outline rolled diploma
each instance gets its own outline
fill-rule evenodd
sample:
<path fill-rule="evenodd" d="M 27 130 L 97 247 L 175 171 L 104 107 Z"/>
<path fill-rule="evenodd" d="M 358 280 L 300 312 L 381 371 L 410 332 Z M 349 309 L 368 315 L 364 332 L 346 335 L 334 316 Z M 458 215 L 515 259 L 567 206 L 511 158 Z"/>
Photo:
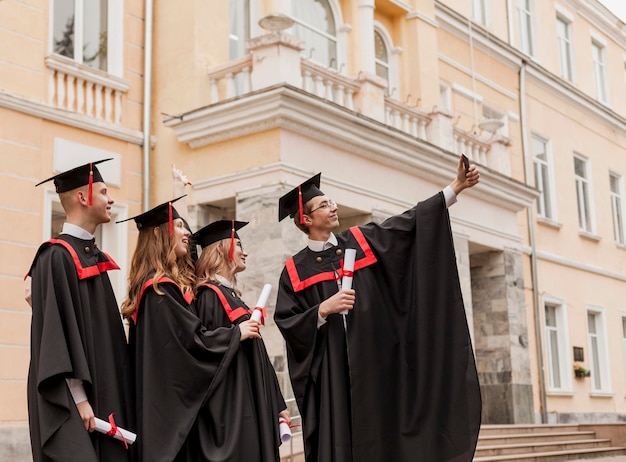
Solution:
<path fill-rule="evenodd" d="M 286 443 L 290 441 L 292 435 L 291 434 L 291 430 L 285 419 L 281 418 L 280 417 L 279 422 L 280 438 L 283 443 Z"/>
<path fill-rule="evenodd" d="M 271 284 L 265 284 L 260 295 L 252 315 L 250 319 L 260 322 L 262 315 L 262 310 L 256 308 L 265 308 L 266 303 L 270 293 L 272 287 Z"/>
<path fill-rule="evenodd" d="M 136 439 L 136 434 L 129 431 L 118 426 L 117 429 L 118 430 L 112 437 L 118 440 L 123 441 L 122 434 L 126 440 L 127 444 L 133 444 Z M 106 434 L 111 431 L 111 427 L 110 423 L 99 418 L 95 417 L 96 431 Z"/>
<path fill-rule="evenodd" d="M 356 249 L 345 249 L 344 265 L 343 266 L 344 272 L 348 272 L 351 274 L 353 273 L 356 254 Z M 350 290 L 352 287 L 352 276 L 343 275 L 341 286 L 342 290 Z M 344 315 L 348 314 L 348 312 L 346 309 L 340 313 Z"/>

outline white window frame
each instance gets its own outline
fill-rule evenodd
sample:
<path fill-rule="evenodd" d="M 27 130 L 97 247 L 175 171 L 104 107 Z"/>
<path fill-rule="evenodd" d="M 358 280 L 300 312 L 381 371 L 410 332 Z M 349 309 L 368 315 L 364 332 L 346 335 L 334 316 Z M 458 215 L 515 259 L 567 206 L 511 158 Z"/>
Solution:
<path fill-rule="evenodd" d="M 118 77 L 123 77 L 124 65 L 124 58 L 123 54 L 124 42 L 124 5 L 123 0 L 108 0 L 107 5 L 107 71 L 97 70 Z M 82 58 L 82 38 L 83 4 L 90 0 L 75 0 L 75 44 L 76 56 L 72 60 L 89 69 L 95 69 L 83 63 Z M 49 54 L 57 55 L 54 52 L 54 12 L 55 0 L 51 0 L 51 13 L 49 16 L 49 28 L 50 38 L 48 46 Z"/>
<path fill-rule="evenodd" d="M 606 394 L 611 393 L 611 383 L 607 333 L 606 324 L 606 317 L 604 308 L 596 306 L 586 306 L 587 320 L 586 318 L 587 325 L 588 353 L 588 364 L 591 371 L 591 387 L 592 393 Z M 590 315 L 594 316 L 596 325 L 596 332 L 593 334 L 589 332 L 589 327 L 588 318 Z M 597 348 L 597 359 L 593 341 L 594 336 L 596 340 L 595 345 Z M 599 387 L 598 380 L 600 381 Z"/>
<path fill-rule="evenodd" d="M 488 4 L 487 0 L 472 0 L 471 5 L 471 9 L 472 19 L 486 27 L 488 27 L 489 23 L 488 21 L 489 17 Z"/>
<path fill-rule="evenodd" d="M 374 21 L 374 31 L 379 33 L 383 41 L 387 51 L 388 60 L 387 64 L 389 78 L 388 81 L 388 93 L 390 94 L 395 87 L 399 92 L 398 64 L 398 56 L 401 50 L 399 47 L 394 46 L 393 41 L 391 36 L 383 24 L 378 21 Z M 379 64 L 378 59 L 375 63 Z"/>
<path fill-rule="evenodd" d="M 517 0 L 518 30 L 519 28 L 519 47 L 522 52 L 532 57 L 535 57 L 534 22 L 533 9 L 534 9 L 532 0 Z M 522 2 L 528 2 L 528 5 L 522 5 Z"/>
<path fill-rule="evenodd" d="M 570 347 L 566 304 L 564 300 L 556 297 L 545 295 L 542 297 L 543 307 L 543 318 L 546 358 L 548 377 L 547 385 L 550 392 L 571 392 L 572 388 L 572 381 Z M 548 328 L 546 320 L 546 307 L 553 307 L 555 311 L 556 326 L 553 330 Z M 554 331 L 556 335 L 558 358 L 552 358 L 552 336 L 550 336 L 550 331 Z M 558 363 L 558 376 L 560 383 L 560 387 L 555 386 L 554 381 L 554 362 Z"/>
<path fill-rule="evenodd" d="M 228 0 L 228 15 L 229 59 L 234 60 L 242 57 L 249 53 L 245 46 L 245 41 L 250 38 L 250 27 L 251 19 L 250 14 L 251 14 L 249 6 L 250 4 L 250 0 Z M 243 37 L 241 37 L 232 30 L 233 22 L 233 16 L 234 14 L 231 8 L 233 6 L 233 2 L 243 2 L 242 10 L 247 12 L 244 18 L 237 17 L 235 21 L 243 30 Z M 232 46 L 232 41 L 235 37 L 237 42 L 241 42 L 241 46 L 235 47 Z M 239 24 L 240 20 L 243 24 Z"/>
<path fill-rule="evenodd" d="M 625 212 L 626 208 L 625 204 L 626 200 L 624 192 L 624 181 L 622 176 L 615 172 L 609 170 L 609 180 L 610 192 L 611 208 L 613 223 L 614 237 L 617 244 L 621 246 L 626 246 L 626 233 Z M 610 185 L 612 177 L 616 179 L 618 191 L 613 191 Z"/>
<path fill-rule="evenodd" d="M 595 221 L 593 194 L 593 189 L 591 179 L 591 173 L 590 160 L 587 158 L 578 154 L 574 154 L 574 170 L 576 193 L 578 212 L 578 218 L 579 230 L 584 233 L 594 234 L 596 226 Z M 585 177 L 578 176 L 575 171 L 575 163 L 577 159 L 584 163 L 585 171 Z M 581 204 L 581 198 L 585 201 Z M 587 194 L 583 194 L 586 190 Z"/>
<path fill-rule="evenodd" d="M 337 62 L 334 67 L 338 70 L 340 74 L 347 74 L 347 35 L 351 30 L 351 26 L 344 23 L 341 7 L 338 0 L 327 0 L 335 22 L 335 34 L 336 46 Z M 292 2 L 287 2 L 283 1 L 281 4 L 283 9 L 280 11 L 285 11 L 287 15 L 291 17 L 296 23 L 302 23 L 293 15 Z M 329 63 L 319 62 L 314 55 L 309 58 L 327 67 L 331 67 Z M 302 52 L 303 56 L 309 57 L 306 47 Z M 319 31 L 323 35 L 325 32 Z M 287 31 L 293 31 L 292 28 Z"/>
<path fill-rule="evenodd" d="M 535 184 L 535 187 L 541 191 L 541 195 L 537 198 L 537 212 L 540 217 L 553 221 L 557 221 L 556 196 L 553 163 L 552 145 L 551 141 L 537 134 L 533 133 L 531 136 L 532 140 L 536 140 L 543 144 L 545 152 L 546 160 L 538 159 L 533 151 L 533 159 L 534 175 L 536 180 L 539 172 L 541 179 L 541 184 Z M 548 188 L 546 201 L 546 194 L 544 194 L 543 185 L 547 183 Z M 546 208 L 549 208 L 550 214 L 546 214 Z M 545 167 L 538 171 L 538 166 Z M 547 174 L 547 178 L 543 177 Z"/>
<path fill-rule="evenodd" d="M 605 40 L 596 33 L 592 33 L 591 49 L 592 57 L 592 66 L 597 100 L 606 105 L 610 105 L 608 75 L 607 44 Z"/>
<path fill-rule="evenodd" d="M 572 36 L 573 29 L 572 22 L 568 17 L 562 14 L 557 14 L 557 33 L 558 49 L 560 68 L 560 76 L 571 82 L 574 82 L 574 54 Z M 559 23 L 564 24 L 565 36 L 562 35 L 559 26 L 558 28 Z"/>

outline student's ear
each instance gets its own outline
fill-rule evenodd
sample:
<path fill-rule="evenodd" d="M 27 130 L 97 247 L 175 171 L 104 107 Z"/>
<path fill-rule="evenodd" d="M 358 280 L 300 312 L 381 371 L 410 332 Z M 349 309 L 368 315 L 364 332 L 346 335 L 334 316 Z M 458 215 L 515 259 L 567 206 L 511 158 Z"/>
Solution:
<path fill-rule="evenodd" d="M 159 228 L 160 227 L 157 226 L 153 227 L 153 232 L 155 237 L 158 237 L 159 233 Z"/>
<path fill-rule="evenodd" d="M 304 225 L 308 227 L 312 225 L 312 221 L 310 217 L 307 215 L 305 214 L 303 215 L 304 219 Z"/>
<path fill-rule="evenodd" d="M 87 205 L 88 203 L 87 198 L 83 190 L 78 190 L 76 194 L 77 201 L 82 205 Z"/>

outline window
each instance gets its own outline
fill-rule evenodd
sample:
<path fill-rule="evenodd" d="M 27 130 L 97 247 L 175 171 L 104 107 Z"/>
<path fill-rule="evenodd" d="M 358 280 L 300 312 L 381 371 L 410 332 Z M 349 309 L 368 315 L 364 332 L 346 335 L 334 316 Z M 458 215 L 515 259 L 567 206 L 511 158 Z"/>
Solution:
<path fill-rule="evenodd" d="M 626 241 L 624 229 L 624 205 L 623 182 L 621 176 L 610 172 L 610 185 L 611 205 L 613 218 L 614 236 L 616 242 L 622 245 L 626 244 Z"/>
<path fill-rule="evenodd" d="M 321 64 L 336 69 L 340 68 L 337 62 L 337 42 L 335 20 L 330 6 L 328 0 L 300 0 L 292 3 L 293 13 L 293 18 L 295 22 L 293 30 L 295 36 L 301 39 L 305 42 L 305 48 L 302 52 L 304 56 L 308 57 Z"/>
<path fill-rule="evenodd" d="M 534 135 L 533 134 L 531 143 L 533 152 L 534 166 L 535 186 L 541 193 L 537 200 L 537 209 L 539 216 L 549 219 L 555 219 L 554 208 L 551 167 L 551 158 L 548 151 L 548 143 L 544 140 Z"/>
<path fill-rule="evenodd" d="M 487 9 L 486 0 L 472 0 L 472 18 L 476 21 L 486 26 L 487 24 Z"/>
<path fill-rule="evenodd" d="M 605 392 L 610 391 L 609 384 L 606 349 L 606 342 L 604 316 L 604 312 L 589 309 L 587 313 L 588 338 L 590 355 L 589 360 L 590 361 L 589 368 L 591 372 L 592 391 Z"/>
<path fill-rule="evenodd" d="M 518 0 L 517 5 L 520 40 L 520 50 L 530 56 L 534 55 L 532 20 L 531 0 Z"/>
<path fill-rule="evenodd" d="M 244 56 L 247 52 L 245 45 L 249 38 L 250 13 L 249 0 L 229 0 L 229 59 L 233 60 Z"/>
<path fill-rule="evenodd" d="M 565 311 L 561 302 L 555 301 L 544 301 L 545 319 L 545 331 L 548 373 L 548 382 L 550 390 L 565 390 L 570 388 L 571 384 L 571 380 L 569 374 L 570 369 L 566 366 L 569 362 L 566 352 L 568 351 L 565 327 L 566 327 Z"/>
<path fill-rule="evenodd" d="M 53 15 L 53 52 L 94 68 L 108 72 L 108 55 L 109 45 L 108 22 L 109 10 L 108 0 L 55 0 Z"/>
<path fill-rule="evenodd" d="M 571 41 L 571 23 L 563 18 L 557 16 L 557 29 L 558 47 L 560 66 L 561 77 L 573 82 L 572 44 Z"/>
<path fill-rule="evenodd" d="M 379 32 L 375 30 L 374 33 L 375 53 L 376 75 L 388 81 L 389 81 L 389 61 L 387 47 L 383 38 Z"/>
<path fill-rule="evenodd" d="M 594 77 L 597 99 L 604 104 L 608 104 L 607 72 L 606 65 L 606 49 L 602 44 L 594 40 L 592 43 L 592 57 Z"/>
<path fill-rule="evenodd" d="M 578 209 L 579 226 L 580 230 L 590 233 L 594 233 L 591 206 L 589 171 L 588 161 L 579 157 L 574 157 L 576 190 Z"/>

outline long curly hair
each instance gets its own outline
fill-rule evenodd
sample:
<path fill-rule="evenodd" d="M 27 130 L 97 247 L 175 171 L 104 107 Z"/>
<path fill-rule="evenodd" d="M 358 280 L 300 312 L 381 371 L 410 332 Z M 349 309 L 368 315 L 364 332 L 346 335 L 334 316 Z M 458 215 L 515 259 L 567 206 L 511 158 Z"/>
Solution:
<path fill-rule="evenodd" d="M 163 292 L 159 290 L 157 281 L 163 276 L 167 276 L 176 282 L 183 292 L 193 291 L 195 284 L 194 266 L 189 252 L 182 257 L 177 257 L 175 251 L 176 240 L 169 236 L 169 224 L 165 223 L 157 227 L 159 232 L 154 232 L 154 226 L 140 230 L 128 277 L 128 295 L 122 304 L 121 311 L 123 318 L 130 318 L 136 310 L 141 289 L 148 277 L 153 276 L 153 289 L 162 296 Z"/>
<path fill-rule="evenodd" d="M 236 286 L 236 276 L 234 272 L 236 264 L 230 261 L 228 256 L 230 249 L 230 237 L 213 243 L 203 249 L 201 254 L 196 263 L 196 276 L 198 285 L 216 280 L 217 273 L 231 282 L 237 295 L 241 296 L 241 292 Z"/>

